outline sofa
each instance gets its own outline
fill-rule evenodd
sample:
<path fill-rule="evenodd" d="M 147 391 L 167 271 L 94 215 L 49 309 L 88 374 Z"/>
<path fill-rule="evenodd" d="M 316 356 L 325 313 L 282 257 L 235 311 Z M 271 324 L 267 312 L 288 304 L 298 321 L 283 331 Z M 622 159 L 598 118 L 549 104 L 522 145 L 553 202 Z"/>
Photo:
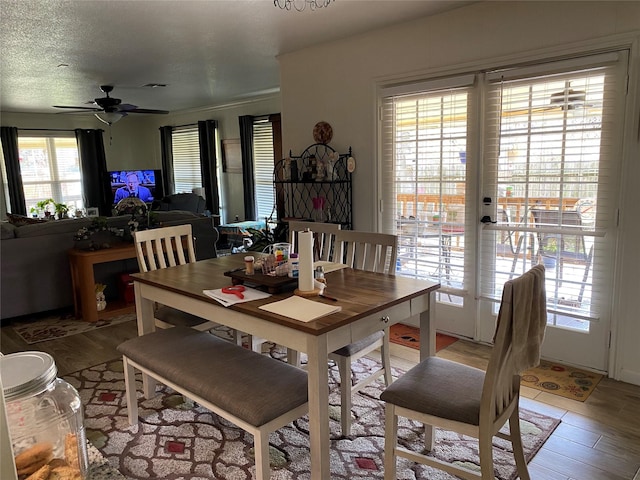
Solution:
<path fill-rule="evenodd" d="M 0 250 L 0 320 L 69 307 L 73 307 L 72 283 L 67 251 L 75 246 L 74 235 L 79 229 L 91 225 L 91 218 L 55 220 L 20 226 L 7 222 L 0 222 L 1 231 Z M 196 256 L 198 260 L 216 257 L 216 243 L 218 239 L 218 232 L 213 225 L 212 218 L 185 211 L 154 211 L 159 226 L 170 226 L 188 223 L 192 225 L 196 248 Z M 137 260 L 132 259 L 95 265 L 96 282 L 107 284 L 106 294 L 107 300 L 117 297 L 119 293 L 118 282 L 120 274 L 138 271 Z M 125 228 L 130 216 L 121 216 L 107 218 L 108 227 Z"/>
<path fill-rule="evenodd" d="M 157 210 L 166 211 L 171 211 L 175 210 L 188 211 L 201 214 L 205 212 L 206 206 L 205 199 L 201 196 L 194 193 L 178 193 L 163 197 L 159 202 Z"/>

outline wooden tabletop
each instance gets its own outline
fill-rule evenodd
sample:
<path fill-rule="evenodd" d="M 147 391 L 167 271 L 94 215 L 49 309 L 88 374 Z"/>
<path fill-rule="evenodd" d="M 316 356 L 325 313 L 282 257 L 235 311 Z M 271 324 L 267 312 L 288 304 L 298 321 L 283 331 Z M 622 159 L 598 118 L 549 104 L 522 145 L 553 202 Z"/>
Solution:
<path fill-rule="evenodd" d="M 265 299 L 236 304 L 226 308 L 232 309 L 315 335 L 320 335 L 369 315 L 403 302 L 429 293 L 439 288 L 440 284 L 433 282 L 345 268 L 326 274 L 327 284 L 326 293 L 332 297 L 338 298 L 338 303 L 318 297 L 311 298 L 314 301 L 342 306 L 342 311 L 310 322 L 303 322 L 261 310 L 259 306 L 289 297 L 294 293 L 288 290 Z M 203 290 L 216 289 L 231 285 L 231 278 L 224 276 L 224 272 L 243 266 L 244 254 L 237 254 L 149 272 L 133 274 L 132 278 L 136 281 L 161 288 L 194 298 L 221 307 L 217 301 L 203 294 Z"/>

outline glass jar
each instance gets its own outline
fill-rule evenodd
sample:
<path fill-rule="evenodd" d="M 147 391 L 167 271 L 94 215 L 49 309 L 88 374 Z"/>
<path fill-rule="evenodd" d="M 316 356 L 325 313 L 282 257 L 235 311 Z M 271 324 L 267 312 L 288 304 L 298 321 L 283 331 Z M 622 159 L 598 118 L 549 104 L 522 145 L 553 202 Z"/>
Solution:
<path fill-rule="evenodd" d="M 57 368 L 53 359 L 48 353 L 31 351 L 11 354 L 0 357 L 0 372 L 6 404 L 8 425 L 18 476 L 24 478 L 48 465 L 52 472 L 64 472 L 70 478 L 88 478 L 88 458 L 81 400 L 76 389 L 65 381 L 57 377 Z"/>

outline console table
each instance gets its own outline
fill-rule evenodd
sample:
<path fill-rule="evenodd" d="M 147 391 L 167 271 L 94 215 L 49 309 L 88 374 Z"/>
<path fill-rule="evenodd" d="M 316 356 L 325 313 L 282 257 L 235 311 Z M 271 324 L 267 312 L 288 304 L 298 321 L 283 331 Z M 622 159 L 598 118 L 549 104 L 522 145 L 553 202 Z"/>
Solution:
<path fill-rule="evenodd" d="M 110 248 L 92 251 L 76 249 L 71 249 L 68 253 L 71 272 L 74 301 L 75 316 L 89 322 L 96 322 L 100 317 L 105 318 L 135 311 L 135 306 L 127 303 L 123 300 L 109 300 L 106 310 L 97 312 L 95 288 L 94 265 L 107 262 L 136 258 L 136 252 L 133 244 L 124 243 L 115 245 Z"/>

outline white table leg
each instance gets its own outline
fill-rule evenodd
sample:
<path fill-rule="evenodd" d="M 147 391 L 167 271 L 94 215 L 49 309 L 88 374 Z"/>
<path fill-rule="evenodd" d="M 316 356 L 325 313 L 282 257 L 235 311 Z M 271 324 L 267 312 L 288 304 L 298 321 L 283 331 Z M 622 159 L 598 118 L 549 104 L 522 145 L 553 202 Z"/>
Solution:
<path fill-rule="evenodd" d="M 435 292 L 431 292 L 429 295 L 428 309 L 420 313 L 420 335 L 421 339 L 420 344 L 420 359 L 421 361 L 436 354 L 436 331 L 433 319 L 432 310 L 435 306 Z M 435 431 L 432 425 L 424 425 L 425 431 L 425 448 L 430 451 L 434 443 Z"/>
<path fill-rule="evenodd" d="M 325 336 L 310 337 L 307 346 L 308 363 L 307 367 L 308 377 L 310 446 L 311 450 L 311 480 L 326 480 L 331 478 L 330 469 L 330 455 L 328 399 L 329 390 L 328 385 L 328 359 L 327 342 Z"/>
<path fill-rule="evenodd" d="M 134 282 L 134 287 L 136 307 L 138 334 L 140 336 L 155 331 L 154 308 L 154 302 L 143 297 L 142 291 L 143 285 L 139 282 Z M 145 399 L 152 398 L 155 394 L 156 380 L 143 373 L 142 375 L 143 383 L 143 394 Z"/>

